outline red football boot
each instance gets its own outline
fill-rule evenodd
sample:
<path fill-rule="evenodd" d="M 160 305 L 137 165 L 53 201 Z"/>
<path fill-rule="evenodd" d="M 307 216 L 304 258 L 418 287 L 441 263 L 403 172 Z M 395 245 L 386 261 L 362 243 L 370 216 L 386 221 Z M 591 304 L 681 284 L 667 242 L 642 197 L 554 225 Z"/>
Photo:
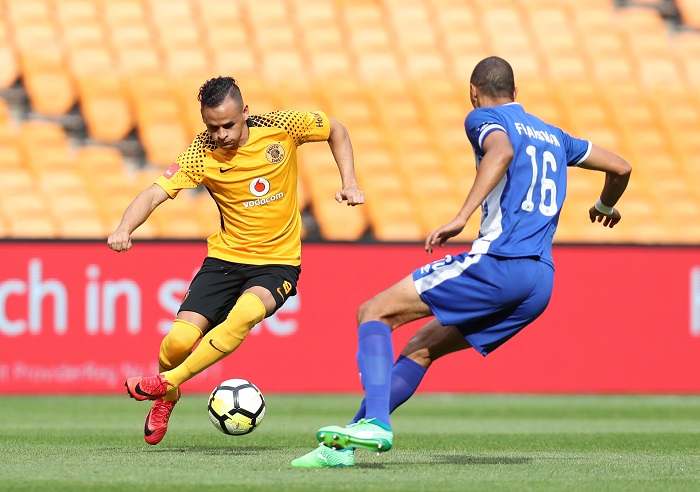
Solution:
<path fill-rule="evenodd" d="M 180 392 L 178 390 L 178 399 L 175 401 L 166 401 L 159 399 L 155 401 L 146 417 L 144 425 L 144 438 L 147 443 L 151 445 L 157 445 L 163 438 L 167 431 L 169 419 L 173 409 L 178 400 L 180 396 Z"/>
<path fill-rule="evenodd" d="M 166 394 L 168 387 L 172 386 L 161 373 L 156 376 L 148 377 L 136 377 L 128 378 L 125 383 L 129 396 L 139 401 L 150 400 L 157 400 L 161 398 Z"/>

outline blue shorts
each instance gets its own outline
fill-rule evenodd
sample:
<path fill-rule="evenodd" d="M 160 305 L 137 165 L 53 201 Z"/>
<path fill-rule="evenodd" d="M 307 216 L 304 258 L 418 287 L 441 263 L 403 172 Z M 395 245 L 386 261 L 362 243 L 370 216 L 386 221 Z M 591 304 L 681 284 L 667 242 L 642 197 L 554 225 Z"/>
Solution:
<path fill-rule="evenodd" d="M 449 255 L 414 271 L 413 280 L 421 299 L 427 304 L 442 326 L 455 325 L 462 333 L 469 344 L 484 356 L 496 349 L 533 321 L 545 310 L 552 293 L 554 271 L 551 266 L 534 258 L 509 258 L 495 257 L 484 254 L 474 255 L 464 253 L 454 257 Z"/>

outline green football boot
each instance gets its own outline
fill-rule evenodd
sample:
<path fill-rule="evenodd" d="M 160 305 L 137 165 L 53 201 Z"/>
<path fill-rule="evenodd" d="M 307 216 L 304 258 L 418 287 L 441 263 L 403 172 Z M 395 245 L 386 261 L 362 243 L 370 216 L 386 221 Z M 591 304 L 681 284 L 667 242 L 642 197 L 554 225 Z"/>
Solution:
<path fill-rule="evenodd" d="M 380 453 L 385 452 L 390 450 L 393 444 L 393 432 L 373 423 L 373 419 L 361 419 L 357 423 L 351 424 L 345 427 L 334 426 L 330 426 L 319 429 L 316 434 L 318 441 L 332 448 L 342 448 L 357 447 Z"/>
<path fill-rule="evenodd" d="M 338 450 L 332 449 L 322 444 L 317 448 L 306 454 L 298 458 L 294 459 L 291 463 L 291 467 L 308 468 L 335 467 L 351 467 L 355 465 L 354 452 L 353 448 Z"/>

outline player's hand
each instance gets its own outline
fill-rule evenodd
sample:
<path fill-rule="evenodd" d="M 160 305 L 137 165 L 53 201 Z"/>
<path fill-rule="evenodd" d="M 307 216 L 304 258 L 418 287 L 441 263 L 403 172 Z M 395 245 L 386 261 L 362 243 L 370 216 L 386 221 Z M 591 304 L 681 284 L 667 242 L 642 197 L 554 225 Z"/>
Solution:
<path fill-rule="evenodd" d="M 608 227 L 613 228 L 621 219 L 621 215 L 618 210 L 613 208 L 613 212 L 609 215 L 606 215 L 597 210 L 598 209 L 594 206 L 589 209 L 589 216 L 592 223 L 598 222 L 602 222 L 604 227 Z"/>
<path fill-rule="evenodd" d="M 337 202 L 341 203 L 346 200 L 348 206 L 353 206 L 365 203 L 364 202 L 364 193 L 355 186 L 346 187 L 341 190 L 335 194 L 335 198 Z"/>
<path fill-rule="evenodd" d="M 433 245 L 437 243 L 442 248 L 448 239 L 457 235 L 462 232 L 466 224 L 466 222 L 458 218 L 455 218 L 450 222 L 431 232 L 427 237 L 424 244 L 427 253 L 432 253 L 433 249 Z"/>
<path fill-rule="evenodd" d="M 109 248 L 115 251 L 120 252 L 124 252 L 129 250 L 132 246 L 131 238 L 129 233 L 122 231 L 117 230 L 113 234 L 108 237 L 108 244 Z"/>

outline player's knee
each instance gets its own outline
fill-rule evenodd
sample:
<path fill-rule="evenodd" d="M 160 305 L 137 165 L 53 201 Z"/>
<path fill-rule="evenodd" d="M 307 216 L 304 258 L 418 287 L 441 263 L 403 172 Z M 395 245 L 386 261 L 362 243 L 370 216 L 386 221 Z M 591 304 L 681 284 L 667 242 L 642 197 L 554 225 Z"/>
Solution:
<path fill-rule="evenodd" d="M 380 320 L 382 313 L 379 309 L 379 306 L 375 298 L 373 298 L 360 305 L 357 314 L 357 319 L 358 325 L 372 320 Z"/>
<path fill-rule="evenodd" d="M 192 348 L 192 346 L 188 347 L 184 340 L 178 338 L 168 334 L 163 340 L 161 346 L 162 352 L 170 359 L 184 353 L 189 352 Z"/>
<path fill-rule="evenodd" d="M 177 356 L 182 354 L 189 353 L 202 335 L 201 331 L 194 325 L 178 319 L 175 322 L 169 334 L 164 337 L 161 346 L 164 353 L 170 357 Z"/>
<path fill-rule="evenodd" d="M 264 318 L 266 310 L 262 301 L 256 296 L 252 294 L 243 294 L 239 299 L 227 318 L 223 323 L 229 333 L 237 338 L 243 339 L 254 326 Z"/>

